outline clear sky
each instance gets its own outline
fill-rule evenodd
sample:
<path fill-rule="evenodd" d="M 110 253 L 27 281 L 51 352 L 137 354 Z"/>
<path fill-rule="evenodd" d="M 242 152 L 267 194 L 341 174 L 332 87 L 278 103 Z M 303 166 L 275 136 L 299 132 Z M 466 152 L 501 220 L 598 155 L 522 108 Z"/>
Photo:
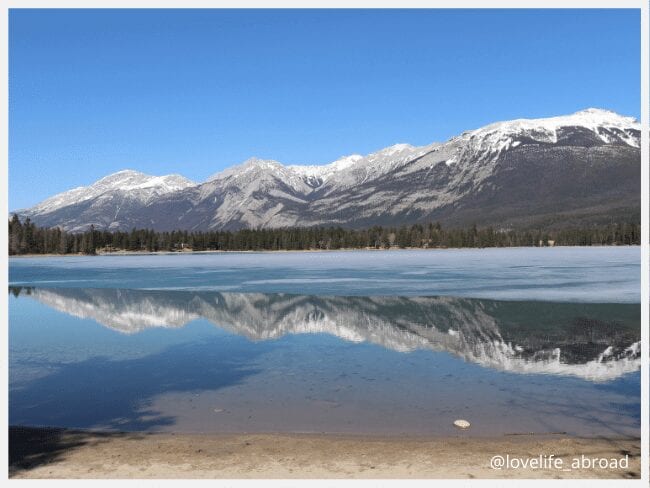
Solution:
<path fill-rule="evenodd" d="M 397 143 L 428 144 L 498 120 L 566 114 L 590 107 L 605 108 L 640 118 L 640 14 L 638 10 L 162 10 L 11 10 L 9 32 L 9 98 L 10 132 L 9 167 L 10 209 L 26 208 L 55 193 L 92 182 L 112 172 L 128 168 L 158 175 L 178 172 L 197 181 L 255 155 L 289 164 L 324 164 L 351 153 L 367 153 Z"/>

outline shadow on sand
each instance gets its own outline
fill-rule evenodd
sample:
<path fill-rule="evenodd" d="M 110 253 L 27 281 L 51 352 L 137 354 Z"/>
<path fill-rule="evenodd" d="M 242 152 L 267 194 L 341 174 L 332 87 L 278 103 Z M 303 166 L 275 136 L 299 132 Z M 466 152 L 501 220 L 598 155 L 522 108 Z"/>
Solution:
<path fill-rule="evenodd" d="M 132 439 L 141 439 L 143 435 L 135 433 L 107 432 L 88 432 L 54 428 L 46 428 L 11 426 L 9 430 L 9 476 L 14 477 L 25 471 L 56 462 L 65 458 L 68 453 L 80 447 L 96 445 L 116 437 Z"/>

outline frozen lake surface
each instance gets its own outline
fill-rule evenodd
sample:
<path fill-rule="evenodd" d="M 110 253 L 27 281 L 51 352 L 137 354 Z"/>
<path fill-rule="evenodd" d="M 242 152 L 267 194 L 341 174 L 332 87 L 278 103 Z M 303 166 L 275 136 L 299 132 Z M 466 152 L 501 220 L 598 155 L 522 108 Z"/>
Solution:
<path fill-rule="evenodd" d="M 554 248 L 513 248 L 495 249 L 251 253 L 225 253 L 43 258 L 10 258 L 9 285 L 58 287 L 171 289 L 310 294 L 315 295 L 395 295 L 404 296 L 441 295 L 512 300 L 531 300 L 640 303 L 640 247 L 560 247 Z"/>

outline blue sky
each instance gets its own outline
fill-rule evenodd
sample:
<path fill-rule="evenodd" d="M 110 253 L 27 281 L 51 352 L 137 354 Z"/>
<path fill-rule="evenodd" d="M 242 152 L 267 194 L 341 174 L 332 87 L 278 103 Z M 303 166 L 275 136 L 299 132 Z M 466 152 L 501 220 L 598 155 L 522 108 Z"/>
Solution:
<path fill-rule="evenodd" d="M 197 181 L 252 156 L 274 159 L 289 164 L 323 164 L 352 153 L 365 154 L 396 143 L 427 144 L 497 120 L 567 114 L 589 107 L 605 108 L 640 118 L 640 14 L 638 10 L 80 10 L 15 10 L 10 11 L 9 44 L 9 209 L 28 207 L 55 193 L 92 182 L 109 173 L 128 168 L 154 174 L 180 173 Z"/>

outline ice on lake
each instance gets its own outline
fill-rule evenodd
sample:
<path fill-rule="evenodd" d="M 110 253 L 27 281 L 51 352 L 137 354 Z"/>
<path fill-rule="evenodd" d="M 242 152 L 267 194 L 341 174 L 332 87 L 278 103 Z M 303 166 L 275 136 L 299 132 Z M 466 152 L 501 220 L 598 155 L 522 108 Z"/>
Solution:
<path fill-rule="evenodd" d="M 554 248 L 512 248 L 494 249 L 310 252 L 176 254 L 156 255 L 43 258 L 14 258 L 10 260 L 9 281 L 11 285 L 59 287 L 90 287 L 198 290 L 310 294 L 315 295 L 397 295 L 402 296 L 443 295 L 511 300 L 527 300 L 640 303 L 640 247 L 558 247 Z"/>

